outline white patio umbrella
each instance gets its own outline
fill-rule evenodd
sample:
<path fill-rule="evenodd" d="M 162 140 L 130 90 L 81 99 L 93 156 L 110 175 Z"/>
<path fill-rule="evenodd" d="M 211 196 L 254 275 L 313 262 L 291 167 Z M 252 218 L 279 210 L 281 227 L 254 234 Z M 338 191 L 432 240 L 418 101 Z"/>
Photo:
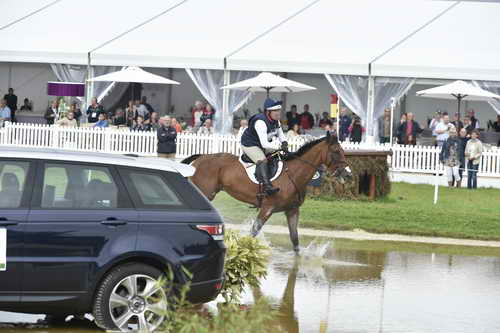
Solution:
<path fill-rule="evenodd" d="M 274 92 L 298 92 L 312 90 L 317 89 L 314 87 L 290 80 L 268 72 L 263 72 L 255 77 L 222 87 L 222 89 L 241 90 L 245 91 L 258 92 L 266 92 L 268 97 L 271 90 Z"/>
<path fill-rule="evenodd" d="M 145 83 L 168 84 L 174 84 L 178 86 L 179 82 L 171 80 L 155 74 L 146 71 L 139 67 L 134 66 L 130 66 L 118 71 L 88 79 L 89 82 L 102 81 L 126 82 L 139 83 Z"/>
<path fill-rule="evenodd" d="M 495 98 L 500 99 L 500 95 L 495 94 L 460 80 L 441 86 L 424 90 L 418 91 L 416 94 L 421 97 L 445 99 L 457 99 L 458 103 L 458 118 L 460 121 L 460 105 L 462 100 L 467 101 L 487 101 L 490 99 Z"/>

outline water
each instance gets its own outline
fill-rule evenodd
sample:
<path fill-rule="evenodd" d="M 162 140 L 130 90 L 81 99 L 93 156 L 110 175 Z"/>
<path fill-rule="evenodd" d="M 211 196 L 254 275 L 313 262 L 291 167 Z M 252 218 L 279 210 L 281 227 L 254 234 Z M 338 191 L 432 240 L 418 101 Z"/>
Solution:
<path fill-rule="evenodd" d="M 455 333 L 468 332 L 500 332 L 500 249 L 494 249 L 452 246 L 420 245 L 404 243 L 313 238 L 301 238 L 302 255 L 296 258 L 291 248 L 288 235 L 266 235 L 261 235 L 272 245 L 272 255 L 267 278 L 259 289 L 247 290 L 243 299 L 250 303 L 261 294 L 269 297 L 273 305 L 280 312 L 279 321 L 290 332 L 384 332 L 388 333 L 397 332 Z M 1 332 L 30 333 L 57 333 L 61 332 L 76 333 L 98 332 L 90 324 L 86 325 L 77 326 L 69 324 L 64 328 L 34 328 L 0 329 Z M 0 322 L 33 322 L 40 317 L 4 313 L 0 312 Z"/>

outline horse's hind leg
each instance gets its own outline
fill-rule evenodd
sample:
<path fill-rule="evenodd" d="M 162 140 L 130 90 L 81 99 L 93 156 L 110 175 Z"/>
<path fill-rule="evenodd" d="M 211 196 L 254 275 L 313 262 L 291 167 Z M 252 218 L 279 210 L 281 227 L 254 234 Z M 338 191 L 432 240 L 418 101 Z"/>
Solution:
<path fill-rule="evenodd" d="M 251 235 L 252 237 L 256 237 L 264 225 L 273 213 L 273 207 L 262 207 L 259 212 L 258 216 L 257 217 L 253 223 L 251 229 Z"/>
<path fill-rule="evenodd" d="M 299 243 L 298 232 L 297 227 L 298 229 L 299 215 L 299 208 L 294 208 L 284 212 L 287 218 L 287 220 L 289 231 L 290 239 L 293 245 L 294 249 L 294 250 L 297 254 L 299 251 Z"/>

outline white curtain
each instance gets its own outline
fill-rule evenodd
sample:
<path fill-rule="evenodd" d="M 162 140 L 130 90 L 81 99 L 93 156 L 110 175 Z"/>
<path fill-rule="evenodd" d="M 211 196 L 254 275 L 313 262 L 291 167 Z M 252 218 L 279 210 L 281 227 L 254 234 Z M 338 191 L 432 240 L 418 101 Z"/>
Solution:
<path fill-rule="evenodd" d="M 397 103 L 409 90 L 412 87 L 416 80 L 415 78 L 395 78 L 375 77 L 375 85 L 374 110 L 373 125 L 371 128 L 374 132 L 366 134 L 371 135 L 378 139 L 378 131 L 379 127 L 376 125 L 379 119 L 383 114 L 385 109 L 391 106 L 391 99 L 394 98 Z"/>
<path fill-rule="evenodd" d="M 237 91 L 233 90 L 229 91 L 229 98 L 228 109 L 229 113 L 228 117 L 224 117 L 225 121 L 222 123 L 223 101 L 223 89 L 221 89 L 224 85 L 224 70 L 186 69 L 186 71 L 200 92 L 204 97 L 213 107 L 216 111 L 215 115 L 214 124 L 216 133 L 225 134 L 231 133 L 233 124 L 232 125 L 233 113 L 245 104 L 251 95 L 251 93 L 246 91 Z M 232 83 L 248 79 L 259 74 L 255 72 L 239 71 L 230 71 L 230 82 Z"/>
<path fill-rule="evenodd" d="M 366 132 L 366 135 L 377 137 L 378 133 L 377 119 L 383 115 L 384 109 L 390 106 L 393 97 L 398 101 L 402 96 L 406 94 L 411 87 L 415 82 L 415 78 L 396 78 L 376 77 L 374 81 L 374 111 L 372 119 L 368 119 L 368 76 L 335 75 L 325 74 L 326 78 L 332 87 L 339 95 L 343 103 L 347 105 L 350 110 L 361 118 L 362 122 L 370 133 Z M 365 126 L 369 122 L 374 126 Z"/>
<path fill-rule="evenodd" d="M 499 82 L 491 81 L 472 81 L 472 84 L 478 87 L 489 91 L 498 95 L 500 95 L 500 89 Z M 498 115 L 500 115 L 500 101 L 495 99 L 492 99 L 488 101 L 488 102 Z"/>
<path fill-rule="evenodd" d="M 111 107 L 115 105 L 121 97 L 128 87 L 129 83 L 101 82 L 93 82 L 93 88 L 92 97 L 97 97 L 99 102 L 105 107 Z M 51 64 L 51 67 L 58 80 L 64 82 L 78 82 L 85 83 L 87 76 L 87 66 L 66 64 Z M 94 66 L 94 76 L 98 76 L 123 69 L 123 67 L 117 66 Z M 83 99 L 78 98 L 82 103 Z"/>

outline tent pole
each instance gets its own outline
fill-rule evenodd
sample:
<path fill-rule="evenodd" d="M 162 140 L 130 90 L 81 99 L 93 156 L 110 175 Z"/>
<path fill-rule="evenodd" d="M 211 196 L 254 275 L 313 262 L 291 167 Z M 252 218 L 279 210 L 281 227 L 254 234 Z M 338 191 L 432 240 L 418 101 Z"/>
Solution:
<path fill-rule="evenodd" d="M 390 124 L 390 144 L 392 147 L 393 143 L 393 131 L 394 117 L 395 99 L 394 97 L 391 97 L 391 107 Z"/>
<path fill-rule="evenodd" d="M 374 89 L 375 79 L 373 76 L 369 75 L 368 80 L 368 95 L 367 108 L 366 127 L 365 142 L 370 143 L 374 143 L 373 124 L 374 108 Z"/>
<path fill-rule="evenodd" d="M 232 127 L 232 114 L 229 109 L 229 96 L 230 92 L 229 89 L 223 89 L 223 99 L 221 119 L 220 134 L 230 134 Z M 230 84 L 230 70 L 224 69 L 223 85 L 226 86 Z"/>
<path fill-rule="evenodd" d="M 458 127 L 458 123 L 460 120 L 460 107 L 461 101 L 463 97 L 462 95 L 458 94 L 457 98 L 458 100 L 458 116 L 457 127 Z M 458 130 L 458 128 L 456 129 Z"/>

